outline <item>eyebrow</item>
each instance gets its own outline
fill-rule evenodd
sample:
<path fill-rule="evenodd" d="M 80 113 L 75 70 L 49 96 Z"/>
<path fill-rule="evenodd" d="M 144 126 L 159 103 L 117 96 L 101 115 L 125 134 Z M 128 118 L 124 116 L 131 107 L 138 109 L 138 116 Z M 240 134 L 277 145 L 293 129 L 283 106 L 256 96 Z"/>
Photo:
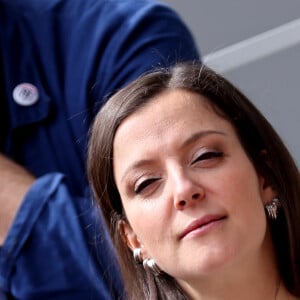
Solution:
<path fill-rule="evenodd" d="M 226 133 L 221 131 L 213 130 L 202 130 L 204 131 L 200 131 L 193 134 L 189 137 L 181 144 L 180 148 L 184 148 L 189 145 L 207 136 L 216 134 L 219 135 L 226 136 Z M 121 179 L 121 183 L 122 182 L 127 174 L 132 170 L 133 170 L 150 163 L 153 160 L 147 159 L 143 159 L 134 163 L 127 168 L 124 173 Z"/>
<path fill-rule="evenodd" d="M 203 138 L 209 135 L 217 134 L 218 135 L 226 136 L 226 133 L 221 131 L 213 130 L 202 130 L 204 131 L 200 131 L 193 134 L 187 139 L 182 143 L 181 148 L 183 148 L 193 143 L 198 140 Z"/>

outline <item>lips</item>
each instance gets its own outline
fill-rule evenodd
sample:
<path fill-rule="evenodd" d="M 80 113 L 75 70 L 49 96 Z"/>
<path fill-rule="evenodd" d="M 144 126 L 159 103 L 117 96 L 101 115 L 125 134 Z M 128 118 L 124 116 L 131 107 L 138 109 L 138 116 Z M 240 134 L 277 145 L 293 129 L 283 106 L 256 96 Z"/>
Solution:
<path fill-rule="evenodd" d="M 193 221 L 184 229 L 180 235 L 180 240 L 194 231 L 204 229 L 204 228 L 214 224 L 226 218 L 224 215 L 207 215 L 199 219 Z"/>

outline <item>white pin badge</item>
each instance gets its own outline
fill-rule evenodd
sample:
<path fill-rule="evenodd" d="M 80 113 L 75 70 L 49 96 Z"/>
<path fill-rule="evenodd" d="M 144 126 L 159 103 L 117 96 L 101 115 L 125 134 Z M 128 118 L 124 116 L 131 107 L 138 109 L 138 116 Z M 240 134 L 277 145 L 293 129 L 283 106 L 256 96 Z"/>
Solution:
<path fill-rule="evenodd" d="M 29 83 L 21 83 L 14 88 L 13 93 L 13 98 L 16 103 L 23 106 L 30 106 L 34 104 L 38 101 L 39 97 L 39 93 L 37 88 L 33 85 Z"/>

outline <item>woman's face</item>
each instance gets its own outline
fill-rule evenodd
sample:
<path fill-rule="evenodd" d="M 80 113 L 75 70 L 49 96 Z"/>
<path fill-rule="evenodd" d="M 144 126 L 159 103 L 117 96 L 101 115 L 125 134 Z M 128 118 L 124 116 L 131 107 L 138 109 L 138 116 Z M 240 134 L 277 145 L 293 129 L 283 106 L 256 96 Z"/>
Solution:
<path fill-rule="evenodd" d="M 229 267 L 245 265 L 245 261 L 252 263 L 257 262 L 269 254 L 271 241 L 267 237 L 266 219 L 263 205 L 273 198 L 274 192 L 256 172 L 240 143 L 232 125 L 214 112 L 203 97 L 183 90 L 174 90 L 164 92 L 153 99 L 144 107 L 124 120 L 116 132 L 113 148 L 114 176 L 130 226 L 124 226 L 130 248 L 142 247 L 143 258 L 154 258 L 159 267 L 182 282 L 188 282 L 212 275 Z"/>

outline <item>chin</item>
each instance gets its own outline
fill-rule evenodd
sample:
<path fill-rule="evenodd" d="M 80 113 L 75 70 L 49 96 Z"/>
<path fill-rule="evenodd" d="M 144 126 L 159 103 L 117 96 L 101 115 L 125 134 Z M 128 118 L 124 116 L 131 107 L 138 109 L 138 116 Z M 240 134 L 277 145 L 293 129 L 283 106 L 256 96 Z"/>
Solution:
<path fill-rule="evenodd" d="M 208 277 L 216 275 L 225 271 L 229 267 L 233 265 L 237 258 L 237 252 L 231 249 L 230 251 L 225 249 L 221 249 L 220 251 L 212 251 L 206 255 L 201 255 L 201 257 L 194 257 L 193 261 L 190 262 L 190 267 L 186 273 L 189 274 L 194 274 L 194 276 Z"/>

